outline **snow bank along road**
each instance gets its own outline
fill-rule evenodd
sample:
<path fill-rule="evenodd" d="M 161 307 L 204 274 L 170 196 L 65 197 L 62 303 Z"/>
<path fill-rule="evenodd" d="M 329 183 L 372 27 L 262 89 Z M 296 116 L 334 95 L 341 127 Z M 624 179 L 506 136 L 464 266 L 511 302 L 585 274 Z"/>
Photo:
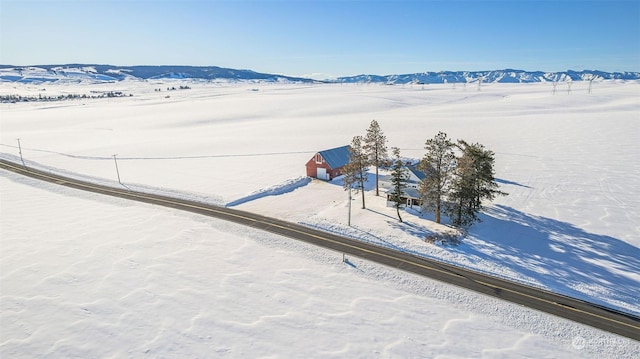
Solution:
<path fill-rule="evenodd" d="M 421 275 L 523 305 L 600 329 L 640 341 L 640 317 L 602 307 L 583 301 L 472 271 L 436 261 L 397 251 L 314 229 L 293 223 L 248 212 L 193 201 L 99 185 L 29 168 L 12 162 L 0 159 L 0 168 L 38 179 L 77 189 L 178 209 L 226 220 L 271 232 L 392 267 Z"/>

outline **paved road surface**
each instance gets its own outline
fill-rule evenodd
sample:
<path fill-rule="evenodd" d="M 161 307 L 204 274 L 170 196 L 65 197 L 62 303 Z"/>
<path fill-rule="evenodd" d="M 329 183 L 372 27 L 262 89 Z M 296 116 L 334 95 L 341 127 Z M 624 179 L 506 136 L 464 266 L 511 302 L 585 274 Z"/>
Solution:
<path fill-rule="evenodd" d="M 547 291 L 502 279 L 437 261 L 397 251 L 285 221 L 235 209 L 201 203 L 193 201 L 132 191 L 122 188 L 108 187 L 65 177 L 39 170 L 31 169 L 19 164 L 0 159 L 0 168 L 34 178 L 73 188 L 182 210 L 230 221 L 285 236 L 392 267 L 479 292 L 597 328 L 640 341 L 640 317 L 625 313 Z"/>

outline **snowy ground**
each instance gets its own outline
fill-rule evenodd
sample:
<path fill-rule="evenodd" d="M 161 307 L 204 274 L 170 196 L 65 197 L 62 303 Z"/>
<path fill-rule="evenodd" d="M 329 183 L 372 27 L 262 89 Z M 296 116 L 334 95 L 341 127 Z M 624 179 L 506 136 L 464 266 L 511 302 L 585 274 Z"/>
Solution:
<path fill-rule="evenodd" d="M 4 158 L 18 159 L 17 137 L 27 164 L 117 185 L 114 153 L 123 183 L 133 188 L 160 191 L 255 211 L 474 268 L 640 314 L 640 209 L 639 84 L 616 82 L 595 83 L 592 95 L 575 83 L 570 93 L 551 94 L 551 84 L 487 85 L 480 90 L 460 86 L 370 86 L 188 83 L 192 90 L 165 91 L 182 83 L 123 82 L 114 84 L 44 85 L 0 84 L 0 94 L 46 95 L 124 90 L 134 97 L 37 103 L 0 104 L 0 150 Z M 639 349 L 634 342 L 454 288 L 351 259 L 351 265 L 341 264 L 341 256 L 228 224 L 163 209 L 93 196 L 37 183 L 3 172 L 0 275 L 1 315 L 0 352 L 39 356 L 101 356 L 117 347 L 121 356 L 205 356 L 215 350 L 233 357 L 277 356 L 404 357 L 598 356 L 623 357 Z M 304 180 L 304 163 L 318 150 L 348 144 L 352 136 L 363 133 L 372 119 L 378 120 L 391 146 L 399 146 L 406 157 L 421 158 L 424 141 L 443 130 L 451 137 L 481 143 L 496 152 L 497 176 L 510 196 L 498 199 L 459 247 L 441 247 L 423 242 L 427 234 L 449 230 L 417 212 L 404 213 L 405 224 L 399 224 L 383 199 L 367 193 L 367 210 L 359 210 L 359 197 L 354 202 L 351 228 L 346 225 L 347 196 L 339 184 Z"/>

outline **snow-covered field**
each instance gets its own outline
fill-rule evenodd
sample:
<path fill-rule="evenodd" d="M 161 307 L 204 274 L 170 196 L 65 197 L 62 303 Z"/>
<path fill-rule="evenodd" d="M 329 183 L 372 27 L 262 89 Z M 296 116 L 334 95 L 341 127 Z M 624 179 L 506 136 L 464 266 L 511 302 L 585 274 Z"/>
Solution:
<path fill-rule="evenodd" d="M 407 86 L 248 84 L 125 81 L 105 84 L 0 84 L 0 95 L 81 94 L 93 91 L 124 91 L 133 97 L 28 103 L 0 104 L 0 150 L 2 157 L 18 160 L 18 137 L 26 164 L 118 186 L 114 154 L 122 183 L 131 188 L 163 192 L 258 212 L 462 265 L 631 312 L 640 315 L 640 120 L 640 83 L 600 81 L 588 95 L 586 83 L 574 83 L 569 94 L 559 86 L 554 96 L 550 84 L 462 86 L 443 85 Z M 155 357 L 259 357 L 428 357 L 597 356 L 624 357 L 639 350 L 638 343 L 506 303 L 354 259 L 343 265 L 341 255 L 294 243 L 289 240 L 189 214 L 62 189 L 1 172 L 0 353 L 60 357 L 146 356 Z M 420 159 L 424 142 L 443 130 L 451 137 L 479 143 L 496 152 L 496 176 L 509 196 L 497 199 L 458 247 L 443 247 L 423 242 L 427 234 L 450 230 L 416 211 L 407 212 L 401 225 L 383 199 L 367 192 L 367 210 L 359 209 L 359 197 L 354 197 L 352 227 L 347 226 L 347 196 L 339 184 L 305 180 L 304 164 L 316 151 L 348 144 L 354 135 L 363 134 L 372 119 L 378 120 L 391 145 L 400 147 L 404 157 Z M 166 91 L 187 83 L 190 90 Z"/>

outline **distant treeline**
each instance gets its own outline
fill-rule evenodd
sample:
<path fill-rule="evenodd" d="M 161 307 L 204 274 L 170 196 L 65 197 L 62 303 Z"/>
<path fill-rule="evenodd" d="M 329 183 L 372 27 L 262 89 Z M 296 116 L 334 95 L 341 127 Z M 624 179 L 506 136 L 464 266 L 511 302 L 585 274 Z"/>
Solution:
<path fill-rule="evenodd" d="M 8 95 L 0 95 L 0 102 L 3 103 L 32 102 L 46 102 L 70 100 L 81 99 L 94 99 L 109 98 L 133 96 L 133 94 L 126 94 L 120 91 L 92 91 L 91 95 L 83 94 L 67 94 L 65 95 L 61 94 L 57 96 L 48 96 L 41 94 L 37 96 Z"/>

